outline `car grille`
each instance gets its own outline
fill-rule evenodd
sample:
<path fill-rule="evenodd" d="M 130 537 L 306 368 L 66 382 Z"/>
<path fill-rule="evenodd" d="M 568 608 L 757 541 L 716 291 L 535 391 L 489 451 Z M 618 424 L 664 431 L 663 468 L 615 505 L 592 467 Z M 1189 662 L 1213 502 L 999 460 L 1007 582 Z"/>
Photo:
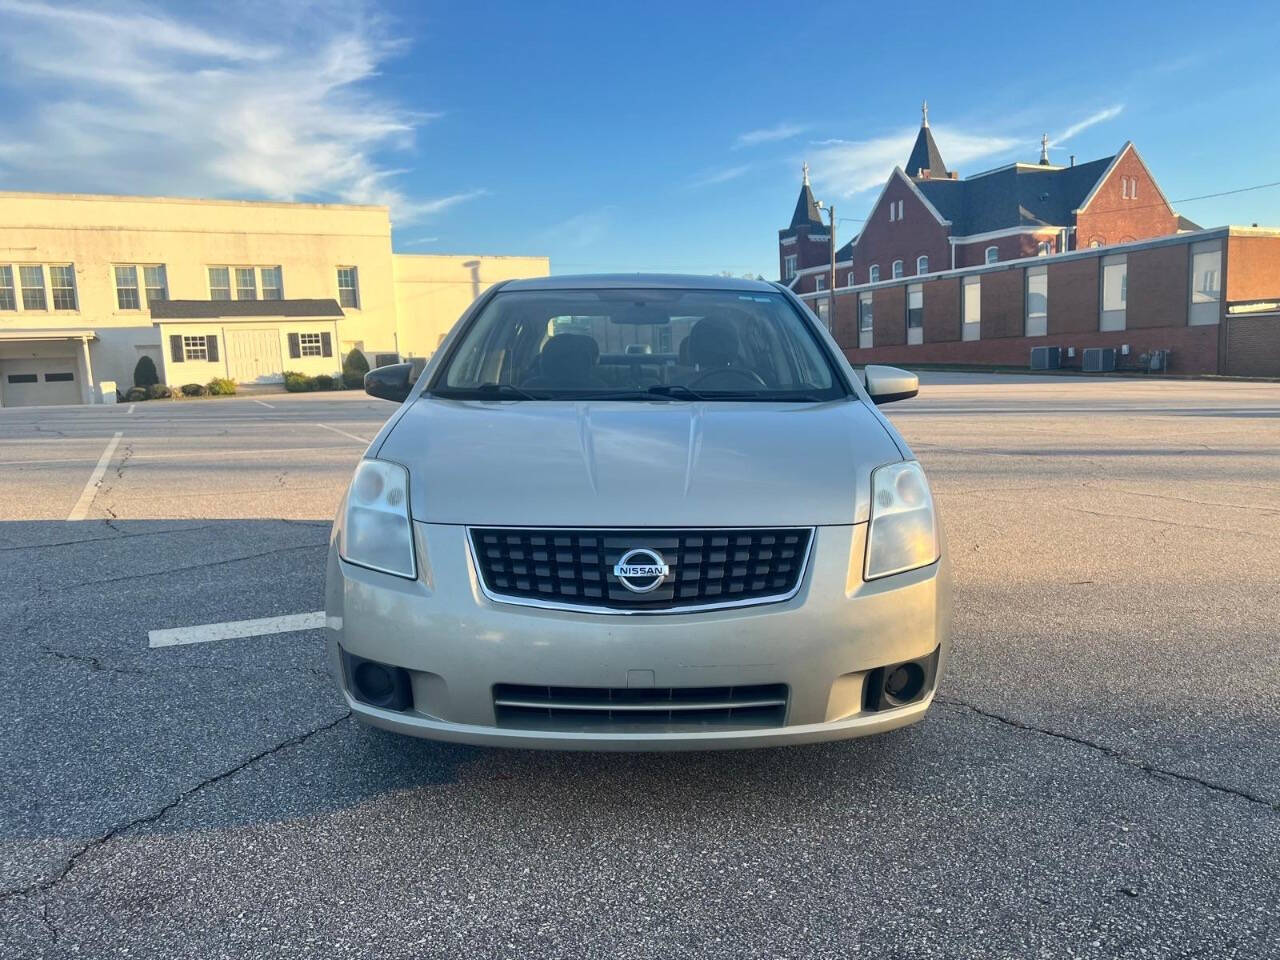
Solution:
<path fill-rule="evenodd" d="M 493 689 L 496 722 L 499 727 L 570 732 L 600 731 L 623 732 L 637 731 L 686 732 L 707 729 L 748 729 L 776 727 L 784 724 L 787 704 L 787 686 L 779 684 L 689 688 L 601 688 L 497 684 Z"/>
<path fill-rule="evenodd" d="M 798 590 L 813 534 L 812 529 L 629 529 L 593 530 L 505 528 L 473 528 L 471 532 L 473 550 L 485 591 L 495 599 L 626 612 L 658 612 L 678 609 L 772 602 L 789 598 Z M 645 593 L 632 592 L 614 574 L 614 567 L 631 550 L 642 547 L 662 555 L 671 572 L 657 588 Z"/>

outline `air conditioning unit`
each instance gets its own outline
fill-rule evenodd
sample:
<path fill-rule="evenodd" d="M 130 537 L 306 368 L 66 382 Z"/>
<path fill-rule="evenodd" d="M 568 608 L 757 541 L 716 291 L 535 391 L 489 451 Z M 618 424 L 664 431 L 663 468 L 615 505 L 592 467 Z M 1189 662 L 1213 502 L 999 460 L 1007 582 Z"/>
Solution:
<path fill-rule="evenodd" d="M 1035 370 L 1050 370 L 1059 369 L 1061 365 L 1061 347 L 1040 346 L 1031 348 L 1030 369 Z"/>
<path fill-rule="evenodd" d="M 1083 372 L 1107 372 L 1116 370 L 1116 358 L 1117 352 L 1115 348 L 1086 348 L 1083 352 L 1082 368 Z"/>

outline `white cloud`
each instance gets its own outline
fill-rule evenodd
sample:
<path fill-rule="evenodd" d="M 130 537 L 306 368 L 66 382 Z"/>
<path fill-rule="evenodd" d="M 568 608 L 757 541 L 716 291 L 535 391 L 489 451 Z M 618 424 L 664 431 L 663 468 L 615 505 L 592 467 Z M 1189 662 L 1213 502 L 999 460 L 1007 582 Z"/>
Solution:
<path fill-rule="evenodd" d="M 762 143 L 789 139 L 804 132 L 808 127 L 804 125 L 783 122 L 769 128 L 758 129 L 741 134 L 737 137 L 733 149 L 758 145 Z"/>
<path fill-rule="evenodd" d="M 1061 144 L 1089 128 L 1095 125 L 1112 119 L 1120 114 L 1124 108 L 1124 104 L 1118 104 L 1098 111 L 1086 118 L 1070 126 L 1060 134 L 1050 140 L 1050 145 L 1055 146 Z"/>
<path fill-rule="evenodd" d="M 738 178 L 744 175 L 751 169 L 750 165 L 738 165 L 711 172 L 690 181 L 689 186 L 694 188 L 714 185 L 724 183 Z"/>
<path fill-rule="evenodd" d="M 285 0 L 272 6 L 228 4 L 180 17 L 138 5 L 69 6 L 38 0 L 0 0 L 0 93 L 8 107 L 7 141 L 0 149 L 0 173 L 9 185 L 39 189 L 331 200 L 389 205 L 397 224 L 427 216 L 484 193 L 473 189 L 430 200 L 408 195 L 395 181 L 404 171 L 390 168 L 380 159 L 388 153 L 412 151 L 416 129 L 437 115 L 413 112 L 369 88 L 382 63 L 402 50 L 403 44 L 388 37 L 377 16 L 355 4 Z"/>
<path fill-rule="evenodd" d="M 809 155 L 813 178 L 820 193 L 825 192 L 839 198 L 848 198 L 865 191 L 882 187 L 895 166 L 905 166 L 919 129 L 906 129 L 882 137 L 859 141 L 831 140 L 817 141 Z M 973 161 L 1005 153 L 1021 142 L 1019 138 L 970 133 L 946 127 L 932 127 L 934 137 L 949 169 L 955 169 Z"/>
<path fill-rule="evenodd" d="M 568 247 L 582 248 L 594 245 L 605 238 L 613 219 L 614 208 L 610 205 L 596 210 L 587 211 L 568 218 L 540 232 L 539 239 L 545 243 L 556 243 Z"/>

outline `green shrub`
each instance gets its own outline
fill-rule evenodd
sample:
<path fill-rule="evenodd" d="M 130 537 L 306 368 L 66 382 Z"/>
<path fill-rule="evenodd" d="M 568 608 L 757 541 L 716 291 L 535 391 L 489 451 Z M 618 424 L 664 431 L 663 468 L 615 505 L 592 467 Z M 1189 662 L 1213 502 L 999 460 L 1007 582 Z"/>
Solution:
<path fill-rule="evenodd" d="M 300 372 L 292 371 L 284 371 L 284 382 L 286 391 L 291 392 L 307 392 L 315 389 L 315 382 L 313 378 Z"/>
<path fill-rule="evenodd" d="M 364 385 L 364 373 L 357 371 L 348 369 L 344 369 L 342 376 L 342 386 L 348 389 L 362 389 Z"/>
<path fill-rule="evenodd" d="M 136 363 L 133 375 L 134 386 L 145 388 L 157 384 L 159 380 L 158 375 L 154 361 L 148 355 L 142 355 Z"/>
<path fill-rule="evenodd" d="M 157 383 L 151 385 L 146 388 L 148 399 L 163 399 L 172 397 L 172 391 L 167 385 Z"/>
<path fill-rule="evenodd" d="M 321 374 L 314 377 L 314 389 L 321 391 L 328 391 L 335 389 L 335 377 L 325 374 Z"/>
<path fill-rule="evenodd" d="M 216 396 L 230 396 L 236 394 L 237 385 L 234 380 L 226 378 L 215 378 L 207 384 L 207 391 L 209 395 Z"/>
<path fill-rule="evenodd" d="M 207 392 L 205 386 L 197 383 L 189 383 L 181 386 L 180 390 L 183 395 L 189 397 L 197 397 L 204 396 Z"/>
<path fill-rule="evenodd" d="M 148 400 L 148 392 L 146 388 L 139 386 L 135 386 L 127 391 L 124 396 L 125 402 L 136 402 Z"/>
<path fill-rule="evenodd" d="M 343 367 L 344 373 L 347 371 L 358 372 L 363 378 L 363 374 L 368 372 L 370 368 L 367 358 L 364 355 L 358 348 L 353 348 L 344 360 Z"/>

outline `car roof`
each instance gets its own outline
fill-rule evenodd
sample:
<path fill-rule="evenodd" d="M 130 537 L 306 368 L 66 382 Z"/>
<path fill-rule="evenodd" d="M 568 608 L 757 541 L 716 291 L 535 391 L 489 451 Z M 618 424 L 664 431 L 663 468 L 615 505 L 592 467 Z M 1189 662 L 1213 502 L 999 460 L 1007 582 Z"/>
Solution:
<path fill-rule="evenodd" d="M 513 280 L 503 284 L 502 290 L 510 291 L 651 288 L 769 292 L 776 291 L 775 285 L 770 282 L 727 277 L 647 273 L 628 274 L 561 275 Z"/>

